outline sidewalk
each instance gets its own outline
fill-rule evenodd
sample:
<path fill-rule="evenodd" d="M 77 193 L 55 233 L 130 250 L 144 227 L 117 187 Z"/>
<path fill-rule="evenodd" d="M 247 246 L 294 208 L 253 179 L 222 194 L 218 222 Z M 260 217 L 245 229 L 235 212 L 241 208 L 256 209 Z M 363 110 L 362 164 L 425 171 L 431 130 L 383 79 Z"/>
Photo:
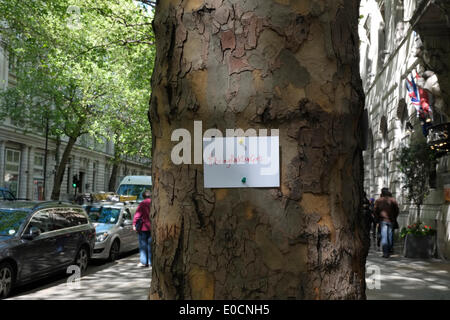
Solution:
<path fill-rule="evenodd" d="M 376 250 L 372 244 L 367 258 L 366 269 L 366 284 L 373 283 L 373 271 L 376 267 L 380 267 L 380 289 L 375 288 L 366 290 L 367 299 L 370 300 L 410 300 L 450 300 L 450 262 L 437 259 L 424 260 L 405 258 L 402 254 L 403 250 L 401 243 L 397 243 L 394 250 L 394 254 L 389 258 L 382 258 L 382 253 Z"/>
<path fill-rule="evenodd" d="M 67 285 L 67 276 L 59 276 L 56 281 L 48 282 L 43 286 L 38 283 L 27 286 L 18 290 L 9 300 L 59 300 L 59 299 L 72 300 L 147 300 L 149 291 L 151 276 L 151 268 L 141 268 L 137 267 L 139 260 L 139 254 L 135 253 L 131 255 L 127 255 L 112 263 L 93 262 L 91 266 L 87 269 L 87 274 L 81 278 L 80 284 L 80 288 L 73 288 Z"/>

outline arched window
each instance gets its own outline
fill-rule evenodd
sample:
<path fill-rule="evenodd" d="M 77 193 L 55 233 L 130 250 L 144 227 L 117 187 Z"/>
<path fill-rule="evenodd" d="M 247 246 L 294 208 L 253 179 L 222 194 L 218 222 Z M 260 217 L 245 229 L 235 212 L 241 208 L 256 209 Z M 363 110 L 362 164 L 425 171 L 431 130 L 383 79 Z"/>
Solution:
<path fill-rule="evenodd" d="M 380 120 L 380 125 L 379 129 L 383 140 L 387 140 L 388 136 L 388 126 L 387 119 L 385 115 L 383 115 Z"/>
<path fill-rule="evenodd" d="M 398 103 L 397 110 L 397 117 L 400 121 L 402 125 L 403 126 L 408 118 L 408 109 L 407 104 L 404 98 L 401 98 Z"/>

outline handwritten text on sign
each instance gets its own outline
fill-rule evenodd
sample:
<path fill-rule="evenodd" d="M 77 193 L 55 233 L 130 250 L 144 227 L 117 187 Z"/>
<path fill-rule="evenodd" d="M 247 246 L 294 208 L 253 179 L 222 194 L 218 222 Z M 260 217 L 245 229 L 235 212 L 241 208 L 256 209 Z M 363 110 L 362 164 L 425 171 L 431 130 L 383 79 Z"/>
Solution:
<path fill-rule="evenodd" d="M 205 188 L 273 187 L 279 187 L 279 136 L 266 136 L 262 137 L 227 137 L 203 138 L 204 184 Z"/>

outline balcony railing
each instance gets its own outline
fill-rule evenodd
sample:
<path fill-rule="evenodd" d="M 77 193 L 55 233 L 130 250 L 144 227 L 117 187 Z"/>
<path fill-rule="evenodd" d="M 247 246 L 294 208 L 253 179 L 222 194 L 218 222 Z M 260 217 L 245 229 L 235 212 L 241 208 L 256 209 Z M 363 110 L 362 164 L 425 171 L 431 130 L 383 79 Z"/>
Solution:
<path fill-rule="evenodd" d="M 427 139 L 427 143 L 432 150 L 436 151 L 437 156 L 442 156 L 446 154 L 450 151 L 450 122 L 446 122 L 448 123 L 443 123 L 436 125 L 431 126 L 429 129 Z"/>

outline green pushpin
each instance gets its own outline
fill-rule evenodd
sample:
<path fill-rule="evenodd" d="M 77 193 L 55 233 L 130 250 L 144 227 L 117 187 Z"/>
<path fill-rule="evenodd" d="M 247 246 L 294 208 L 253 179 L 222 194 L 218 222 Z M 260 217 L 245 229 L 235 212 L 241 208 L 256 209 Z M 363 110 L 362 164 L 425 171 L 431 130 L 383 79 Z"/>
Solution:
<path fill-rule="evenodd" d="M 241 180 L 242 183 L 246 183 L 246 177 L 243 177 Z"/>

